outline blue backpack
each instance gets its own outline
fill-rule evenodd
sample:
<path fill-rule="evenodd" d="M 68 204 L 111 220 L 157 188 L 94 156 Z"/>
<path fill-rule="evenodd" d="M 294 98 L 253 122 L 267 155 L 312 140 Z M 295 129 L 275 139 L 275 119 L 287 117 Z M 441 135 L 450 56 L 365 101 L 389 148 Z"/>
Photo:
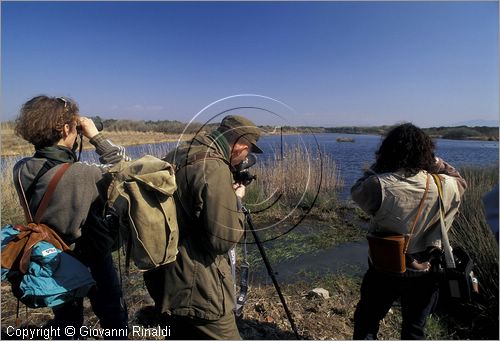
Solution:
<path fill-rule="evenodd" d="M 44 241 L 40 241 L 31 248 L 30 261 L 26 272 L 22 273 L 19 269 L 11 269 L 1 268 L 1 281 L 7 280 L 12 283 L 14 295 L 23 303 L 29 307 L 33 308 L 44 307 L 54 307 L 77 297 L 85 297 L 90 289 L 95 283 L 88 269 L 79 261 L 68 253 L 62 251 L 49 242 Z M 1 239 L 1 248 L 3 254 L 4 248 L 21 232 L 11 225 L 7 225 L 1 229 L 0 233 Z"/>
<path fill-rule="evenodd" d="M 68 252 L 69 248 L 59 236 L 48 226 L 40 223 L 41 218 L 60 179 L 71 164 L 63 164 L 51 180 L 33 220 L 24 192 L 21 187 L 21 201 L 28 224 L 15 226 L 9 225 L 5 226 L 0 230 L 1 244 L 1 281 L 7 280 L 11 283 L 13 294 L 22 302 L 29 307 L 33 308 L 44 307 L 54 307 L 78 297 L 85 297 L 90 289 L 95 283 L 87 267 Z"/>

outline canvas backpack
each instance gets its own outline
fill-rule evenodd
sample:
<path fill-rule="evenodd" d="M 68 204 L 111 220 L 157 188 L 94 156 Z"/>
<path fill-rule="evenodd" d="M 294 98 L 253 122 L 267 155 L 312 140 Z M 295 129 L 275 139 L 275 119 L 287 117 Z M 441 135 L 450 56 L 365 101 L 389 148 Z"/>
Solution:
<path fill-rule="evenodd" d="M 177 188 L 175 178 L 174 166 L 149 154 L 134 161 L 122 161 L 109 169 L 106 176 L 110 182 L 108 189 L 108 198 L 107 205 L 110 212 L 118 217 L 121 233 L 127 246 L 127 260 L 131 258 L 139 270 L 146 271 L 172 262 L 176 259 L 179 234 L 177 222 L 176 207 L 173 196 Z"/>

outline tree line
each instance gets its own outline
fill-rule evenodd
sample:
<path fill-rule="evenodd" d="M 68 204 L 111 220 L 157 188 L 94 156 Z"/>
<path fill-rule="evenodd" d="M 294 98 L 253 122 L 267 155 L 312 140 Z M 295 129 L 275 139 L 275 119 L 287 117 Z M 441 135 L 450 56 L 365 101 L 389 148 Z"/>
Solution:
<path fill-rule="evenodd" d="M 422 130 L 426 132 L 430 136 L 434 138 L 455 139 L 472 139 L 491 140 L 498 141 L 499 133 L 499 127 L 478 126 L 474 127 L 464 126 L 446 127 L 442 126 L 440 127 L 423 128 Z M 325 128 L 325 132 L 334 133 L 366 134 L 373 134 L 384 135 L 394 126 L 383 125 L 385 126 L 363 127 L 341 127 Z"/>
<path fill-rule="evenodd" d="M 117 119 L 104 119 L 95 115 L 94 119 L 102 122 L 106 131 L 122 132 L 127 131 L 150 132 L 156 132 L 168 134 L 195 133 L 202 130 L 211 131 L 217 127 L 219 123 L 204 124 L 197 122 L 193 122 L 186 127 L 187 123 L 174 120 L 139 120 Z M 389 125 L 363 127 L 359 126 L 328 127 L 286 126 L 279 127 L 267 125 L 264 125 L 259 127 L 267 134 L 278 134 L 282 133 L 287 134 L 312 133 L 331 133 L 385 135 L 393 126 Z M 422 129 L 433 138 L 458 139 L 467 139 L 490 140 L 498 141 L 499 137 L 499 127 L 479 126 L 474 127 L 464 126 L 447 127 L 442 126 Z M 2 122 L 2 129 L 15 127 L 13 121 Z"/>

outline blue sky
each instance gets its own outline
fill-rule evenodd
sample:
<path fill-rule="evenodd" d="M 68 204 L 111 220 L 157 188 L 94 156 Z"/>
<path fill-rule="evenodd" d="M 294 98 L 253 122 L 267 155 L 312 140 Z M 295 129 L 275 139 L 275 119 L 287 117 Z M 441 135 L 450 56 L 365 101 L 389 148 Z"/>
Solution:
<path fill-rule="evenodd" d="M 24 101 L 38 94 L 68 96 L 78 101 L 82 113 L 108 118 L 189 120 L 210 102 L 237 94 L 258 94 L 281 101 L 294 110 L 274 108 L 292 124 L 332 126 L 393 124 L 402 121 L 411 121 L 423 127 L 445 125 L 472 120 L 499 120 L 499 83 L 498 2 L 223 2 L 211 3 L 171 2 L 1 2 L 2 93 L 2 120 L 13 119 Z M 273 119 L 243 111 L 237 113 L 250 115 L 261 124 L 274 124 Z M 254 105 L 252 97 L 241 102 L 221 103 L 221 110 L 234 105 Z M 276 102 L 257 100 L 255 105 L 268 108 Z"/>

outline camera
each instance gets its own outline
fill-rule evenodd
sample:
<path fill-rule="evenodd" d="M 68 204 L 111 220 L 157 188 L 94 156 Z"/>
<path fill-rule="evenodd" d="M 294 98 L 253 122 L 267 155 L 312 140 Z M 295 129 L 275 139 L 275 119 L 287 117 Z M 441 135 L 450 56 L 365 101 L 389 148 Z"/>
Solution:
<path fill-rule="evenodd" d="M 255 181 L 257 177 L 249 172 L 249 168 L 255 164 L 257 160 L 256 156 L 253 154 L 249 154 L 246 159 L 241 162 L 241 163 L 234 167 L 233 172 L 233 177 L 235 182 L 243 185 L 248 186 L 254 179 Z"/>

